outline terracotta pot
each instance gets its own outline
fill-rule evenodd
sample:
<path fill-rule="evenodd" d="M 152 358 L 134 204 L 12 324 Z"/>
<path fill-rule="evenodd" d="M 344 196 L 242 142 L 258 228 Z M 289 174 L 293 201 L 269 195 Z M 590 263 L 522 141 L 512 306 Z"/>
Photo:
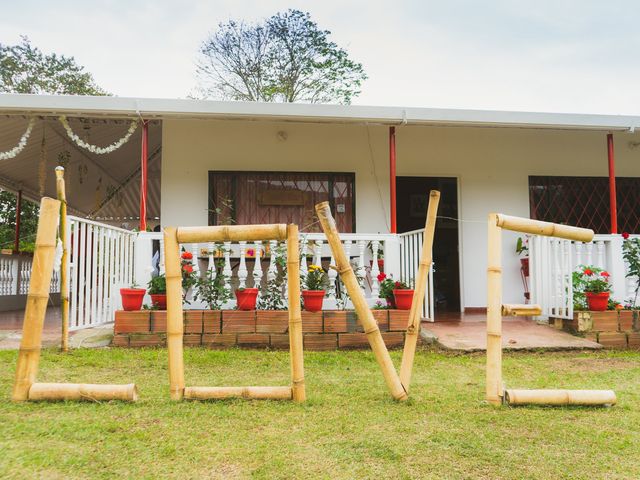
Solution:
<path fill-rule="evenodd" d="M 413 289 L 395 289 L 393 290 L 395 301 L 395 305 L 398 310 L 410 310 L 411 308 L 414 291 Z"/>
<path fill-rule="evenodd" d="M 120 290 L 122 301 L 123 310 L 128 311 L 132 311 L 141 310 L 144 297 L 146 293 L 146 289 L 128 288 L 121 288 Z"/>
<path fill-rule="evenodd" d="M 594 311 L 603 311 L 607 310 L 608 302 L 610 294 L 609 292 L 594 293 L 590 292 L 585 292 L 586 297 L 589 310 Z"/>
<path fill-rule="evenodd" d="M 256 306 L 256 302 L 259 289 L 255 288 L 246 288 L 241 290 L 235 290 L 235 294 L 237 299 L 237 305 L 239 310 L 249 311 L 250 310 L 255 310 Z"/>
<path fill-rule="evenodd" d="M 525 277 L 529 277 L 529 259 L 530 258 L 526 257 L 520 259 L 521 267 L 522 272 Z"/>
<path fill-rule="evenodd" d="M 302 295 L 304 302 L 304 310 L 311 312 L 317 312 L 322 310 L 323 300 L 325 294 L 325 290 L 303 290 Z"/>
<path fill-rule="evenodd" d="M 161 310 L 166 310 L 167 300 L 166 293 L 162 294 L 150 294 L 151 299 L 154 306 Z"/>

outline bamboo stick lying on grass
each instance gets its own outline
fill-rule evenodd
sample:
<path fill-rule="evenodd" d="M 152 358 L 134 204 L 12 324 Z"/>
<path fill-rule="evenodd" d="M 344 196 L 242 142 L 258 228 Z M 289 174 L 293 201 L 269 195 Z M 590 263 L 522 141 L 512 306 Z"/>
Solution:
<path fill-rule="evenodd" d="M 617 400 L 615 392 L 611 390 L 563 390 L 541 389 L 526 390 L 522 389 L 507 389 L 505 393 L 505 401 L 510 405 L 534 404 L 539 405 L 572 405 L 595 406 L 608 406 L 615 405 Z"/>
<path fill-rule="evenodd" d="M 134 402 L 138 400 L 136 384 L 116 385 L 88 384 L 58 383 L 33 383 L 30 389 L 28 399 L 32 401 L 41 401 L 45 400 L 52 401 L 77 400 L 96 401 L 104 401 L 117 400 Z"/>
<path fill-rule="evenodd" d="M 287 237 L 287 224 L 267 224 L 265 225 L 243 225 L 221 226 L 181 227 L 177 228 L 177 239 L 178 243 L 192 243 L 238 241 L 246 241 L 273 240 L 284 241 Z"/>
<path fill-rule="evenodd" d="M 305 388 L 303 356 L 303 341 L 300 296 L 300 263 L 298 230 L 298 226 L 294 224 L 289 224 L 287 231 L 287 266 L 289 330 L 290 356 L 292 388 L 292 397 L 295 402 L 304 402 L 306 397 Z"/>
<path fill-rule="evenodd" d="M 165 263 L 166 279 L 167 309 L 167 343 L 170 386 L 170 396 L 172 400 L 181 400 L 183 396 L 184 386 L 183 331 L 182 281 L 179 246 L 176 233 L 176 228 L 167 226 L 164 230 Z"/>
<path fill-rule="evenodd" d="M 594 234 L 593 230 L 571 226 L 529 219 L 528 218 L 518 217 L 501 214 L 496 214 L 496 225 L 504 229 L 524 233 L 554 237 L 583 242 L 588 242 L 592 241 Z"/>
<path fill-rule="evenodd" d="M 23 334 L 20 345 L 17 364 L 15 381 L 12 394 L 12 401 L 24 401 L 28 400 L 29 391 L 36 378 L 40 356 L 42 332 L 49 296 L 55 254 L 56 234 L 60 210 L 60 201 L 45 197 L 41 201 L 29 289 L 26 302 L 23 327 Z"/>
<path fill-rule="evenodd" d="M 218 400 L 235 398 L 254 399 L 291 400 L 293 397 L 293 389 L 289 386 L 276 387 L 262 386 L 251 386 L 247 387 L 186 387 L 184 390 L 184 398 L 192 400 Z"/>
<path fill-rule="evenodd" d="M 408 394 L 411 381 L 412 371 L 417 343 L 420 331 L 421 314 L 429 272 L 432 264 L 432 253 L 436 219 L 440 196 L 440 191 L 431 190 L 430 195 L 423 239 L 423 243 L 418 272 L 415 281 L 414 291 L 405 340 L 400 370 L 400 381 Z"/>
<path fill-rule="evenodd" d="M 316 205 L 315 208 L 323 230 L 326 236 L 336 262 L 337 269 L 340 275 L 358 316 L 361 322 L 370 345 L 380 366 L 386 383 L 393 397 L 397 400 L 407 400 L 408 396 L 395 369 L 377 324 L 367 303 L 351 266 L 345 255 L 336 225 L 331 213 L 329 203 L 323 202 Z"/>

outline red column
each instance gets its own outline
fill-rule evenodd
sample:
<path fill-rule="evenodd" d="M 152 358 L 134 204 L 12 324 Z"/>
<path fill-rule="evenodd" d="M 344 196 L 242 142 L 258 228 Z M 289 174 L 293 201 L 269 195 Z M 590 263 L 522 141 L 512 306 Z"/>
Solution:
<path fill-rule="evenodd" d="M 611 234 L 617 234 L 618 227 L 617 220 L 617 206 L 616 191 L 615 168 L 614 146 L 613 139 L 613 134 L 609 133 L 607 136 L 608 160 L 609 180 L 610 211 Z"/>
<path fill-rule="evenodd" d="M 13 250 L 15 254 L 19 253 L 20 230 L 21 228 L 21 217 L 22 195 L 22 190 L 18 190 L 16 200 L 16 217 L 15 230 L 14 248 Z"/>
<path fill-rule="evenodd" d="M 396 210 L 396 158 L 395 127 L 389 127 L 389 155 L 390 177 L 390 233 L 397 233 Z"/>
<path fill-rule="evenodd" d="M 147 168 L 148 146 L 148 121 L 143 121 L 142 128 L 142 140 L 141 163 L 141 173 L 140 196 L 140 220 L 139 227 L 140 231 L 146 231 L 147 201 Z"/>

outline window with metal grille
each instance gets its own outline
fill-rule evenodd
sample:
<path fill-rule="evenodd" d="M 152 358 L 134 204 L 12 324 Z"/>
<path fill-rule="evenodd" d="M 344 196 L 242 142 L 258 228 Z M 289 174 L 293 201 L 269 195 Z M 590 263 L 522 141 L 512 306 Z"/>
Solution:
<path fill-rule="evenodd" d="M 339 231 L 347 233 L 355 232 L 355 173 L 283 172 L 247 172 L 209 171 L 209 225 L 239 224 L 297 223 L 303 232 L 321 232 L 315 212 L 315 204 L 324 201 L 330 202 Z"/>
<path fill-rule="evenodd" d="M 610 233 L 610 216 L 609 181 L 607 177 L 540 176 L 529 176 L 529 186 L 530 216 L 534 219 L 578 226 L 593 229 L 596 233 L 603 234 Z M 619 232 L 640 233 L 640 178 L 632 177 L 617 177 L 616 182 L 618 225 Z"/>

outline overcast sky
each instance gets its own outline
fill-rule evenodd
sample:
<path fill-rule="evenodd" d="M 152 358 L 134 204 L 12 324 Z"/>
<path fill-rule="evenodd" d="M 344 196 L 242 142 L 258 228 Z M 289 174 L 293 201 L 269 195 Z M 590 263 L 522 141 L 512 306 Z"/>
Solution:
<path fill-rule="evenodd" d="M 356 61 L 362 62 L 369 77 L 356 104 L 597 113 L 640 114 L 640 0 L 482 0 L 351 1 L 347 0 L 301 1 L 220 0 L 200 1 L 129 0 L 95 1 L 1 0 L 0 43 L 16 43 L 21 35 L 28 35 L 35 45 L 46 51 L 72 55 L 94 75 L 98 84 L 118 96 L 160 97 L 186 97 L 194 86 L 194 65 L 199 45 L 221 20 L 236 19 L 257 20 L 289 7 L 309 11 L 320 27 L 332 31 L 332 39 L 347 50 Z"/>

